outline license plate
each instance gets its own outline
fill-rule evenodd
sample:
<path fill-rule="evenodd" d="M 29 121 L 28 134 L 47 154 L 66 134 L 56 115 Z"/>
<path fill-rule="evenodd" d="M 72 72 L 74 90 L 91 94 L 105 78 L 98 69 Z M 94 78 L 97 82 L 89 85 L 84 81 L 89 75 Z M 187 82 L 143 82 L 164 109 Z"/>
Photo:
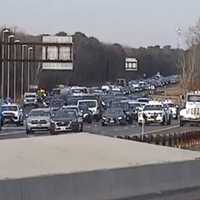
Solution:
<path fill-rule="evenodd" d="M 110 123 L 114 123 L 114 120 L 110 120 Z"/>

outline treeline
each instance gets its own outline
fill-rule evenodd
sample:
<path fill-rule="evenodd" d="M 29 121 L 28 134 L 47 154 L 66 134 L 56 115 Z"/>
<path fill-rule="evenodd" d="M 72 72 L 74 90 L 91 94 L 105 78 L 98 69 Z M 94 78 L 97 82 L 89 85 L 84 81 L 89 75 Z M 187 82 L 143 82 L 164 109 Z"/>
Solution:
<path fill-rule="evenodd" d="M 181 50 L 176 49 L 172 49 L 171 46 L 166 46 L 162 48 L 159 46 L 154 46 L 146 48 L 137 48 L 124 47 L 119 44 L 106 44 L 101 42 L 97 39 L 93 37 L 88 37 L 84 34 L 80 32 L 74 33 L 74 71 L 70 73 L 71 72 L 56 72 L 46 71 L 42 72 L 42 77 L 40 82 L 45 88 L 47 82 L 49 86 L 49 80 L 51 80 L 51 87 L 62 82 L 64 84 L 75 85 L 90 85 L 94 84 L 97 85 L 109 81 L 114 82 L 118 78 L 135 79 L 143 77 L 144 75 L 147 77 L 151 76 L 159 72 L 163 75 L 177 74 L 177 67 L 178 55 L 180 55 Z M 138 59 L 138 72 L 125 72 L 125 57 L 133 57 Z M 66 35 L 62 32 L 57 35 Z"/>
<path fill-rule="evenodd" d="M 80 85 L 96 85 L 107 82 L 114 82 L 117 78 L 135 79 L 140 78 L 145 76 L 148 77 L 153 75 L 160 71 L 162 75 L 168 75 L 177 73 L 177 67 L 178 55 L 180 55 L 181 51 L 177 49 L 172 49 L 169 45 L 162 48 L 159 46 L 154 46 L 146 48 L 135 48 L 125 47 L 119 44 L 106 44 L 101 42 L 97 39 L 93 37 L 88 37 L 84 34 L 80 32 L 76 32 L 73 37 L 74 45 L 74 71 L 50 71 L 44 70 L 40 72 L 37 78 L 39 77 L 39 85 L 44 88 L 49 89 L 56 86 L 57 84 Z M 135 57 L 138 61 L 138 72 L 125 72 L 125 57 Z M 17 33 L 16 36 L 22 41 L 31 41 L 35 42 L 41 40 L 42 35 L 38 36 L 33 36 L 22 33 Z M 60 32 L 55 35 L 65 36 L 67 34 L 64 32 Z M 37 56 L 41 56 L 41 52 L 37 52 Z"/>

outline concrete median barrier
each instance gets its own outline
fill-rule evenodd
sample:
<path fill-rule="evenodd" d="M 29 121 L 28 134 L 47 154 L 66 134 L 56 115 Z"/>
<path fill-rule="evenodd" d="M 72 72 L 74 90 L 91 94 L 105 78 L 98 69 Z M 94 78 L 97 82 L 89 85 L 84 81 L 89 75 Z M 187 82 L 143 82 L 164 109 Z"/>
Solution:
<path fill-rule="evenodd" d="M 56 136 L 39 137 L 23 139 L 5 140 L 0 141 L 0 150 L 1 154 L 0 161 L 0 197 L 4 200 L 72 200 L 117 200 L 132 199 L 136 200 L 141 199 L 163 199 L 163 196 L 174 195 L 178 195 L 185 194 L 183 200 L 189 197 L 187 191 L 192 192 L 200 196 L 200 170 L 200 153 L 137 142 L 120 139 L 87 134 L 75 134 Z M 2 156 L 7 151 L 6 155 Z"/>

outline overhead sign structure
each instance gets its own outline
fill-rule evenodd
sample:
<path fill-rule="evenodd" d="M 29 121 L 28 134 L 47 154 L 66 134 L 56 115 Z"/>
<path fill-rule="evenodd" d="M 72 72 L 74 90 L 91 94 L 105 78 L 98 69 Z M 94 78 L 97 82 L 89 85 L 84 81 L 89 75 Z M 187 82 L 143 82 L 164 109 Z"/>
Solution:
<path fill-rule="evenodd" d="M 125 61 L 125 71 L 137 71 L 138 69 L 138 62 L 136 58 L 126 58 Z"/>
<path fill-rule="evenodd" d="M 42 47 L 42 60 L 51 61 L 49 62 L 43 62 L 42 67 L 45 70 L 73 70 L 73 43 L 72 36 L 43 36 L 42 41 L 44 44 L 45 42 L 45 46 Z M 49 46 L 48 44 L 49 42 Z"/>

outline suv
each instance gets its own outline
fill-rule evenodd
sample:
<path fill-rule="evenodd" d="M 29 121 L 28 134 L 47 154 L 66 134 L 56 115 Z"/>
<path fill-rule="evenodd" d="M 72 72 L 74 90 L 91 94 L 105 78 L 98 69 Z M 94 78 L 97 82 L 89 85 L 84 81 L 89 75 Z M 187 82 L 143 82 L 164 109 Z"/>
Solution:
<path fill-rule="evenodd" d="M 50 134 L 53 135 L 57 134 L 57 133 L 70 131 L 75 132 L 82 132 L 83 130 L 83 123 L 82 119 L 78 116 L 78 114 L 74 109 L 70 110 L 62 110 L 62 109 L 54 113 L 51 117 Z"/>
<path fill-rule="evenodd" d="M 16 104 L 4 104 L 1 106 L 1 110 L 3 118 L 3 124 L 8 123 L 13 123 L 17 125 L 18 126 L 23 126 L 23 112 L 20 106 Z"/>
<path fill-rule="evenodd" d="M 155 123 L 159 123 L 163 125 L 168 124 L 166 125 L 170 125 L 171 124 L 171 120 L 172 116 L 171 117 L 171 112 L 168 107 L 164 107 L 160 102 L 153 101 L 155 102 L 149 102 L 149 104 L 145 105 L 143 109 L 138 114 L 138 122 L 140 125 L 144 123 L 144 124 Z"/>
<path fill-rule="evenodd" d="M 185 107 L 184 109 L 180 110 L 180 126 L 184 126 L 185 123 L 200 123 L 200 91 L 195 91 L 197 92 L 192 92 L 187 94 L 186 98 L 186 102 Z"/>
<path fill-rule="evenodd" d="M 35 109 L 31 110 L 31 111 L 28 115 L 26 119 L 26 133 L 29 134 L 34 132 L 35 131 L 47 130 L 47 132 L 50 128 L 50 110 L 47 108 L 41 108 L 39 109 Z"/>
<path fill-rule="evenodd" d="M 24 96 L 24 106 L 27 106 L 32 105 L 37 106 L 38 101 L 37 98 L 37 94 L 35 93 L 25 93 Z"/>

